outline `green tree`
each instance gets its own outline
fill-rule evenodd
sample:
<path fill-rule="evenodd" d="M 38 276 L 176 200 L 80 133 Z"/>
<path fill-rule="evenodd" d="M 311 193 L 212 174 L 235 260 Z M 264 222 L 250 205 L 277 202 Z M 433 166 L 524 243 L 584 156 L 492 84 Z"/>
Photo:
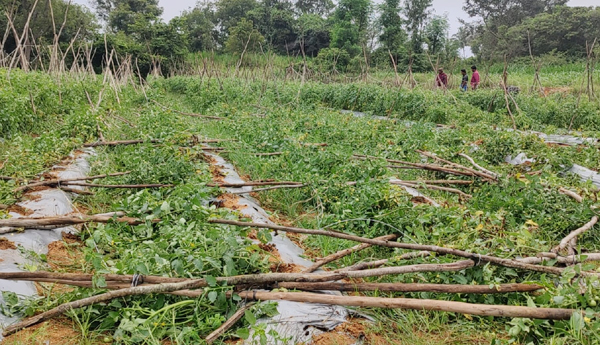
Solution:
<path fill-rule="evenodd" d="M 189 50 L 193 52 L 203 51 L 215 49 L 217 47 L 218 35 L 215 24 L 216 19 L 215 14 L 211 7 L 207 5 L 197 5 L 196 7 L 188 11 L 184 11 L 181 16 L 175 18 L 180 18 L 181 22 L 181 27 L 187 38 L 187 45 Z"/>
<path fill-rule="evenodd" d="M 335 8 L 335 6 L 332 0 L 296 0 L 295 6 L 298 12 L 302 15 L 308 14 L 312 14 L 320 16 L 324 18 L 330 15 L 331 11 Z"/>
<path fill-rule="evenodd" d="M 225 50 L 230 53 L 241 53 L 244 51 L 259 51 L 265 40 L 258 30 L 254 26 L 252 21 L 242 18 L 238 23 L 238 24 L 230 29 L 230 33 L 226 42 Z"/>
<path fill-rule="evenodd" d="M 424 43 L 422 35 L 424 26 L 430 14 L 430 8 L 433 0 L 406 0 L 404 9 L 404 13 L 406 17 L 406 26 L 411 38 L 411 49 L 412 53 L 417 54 L 421 53 L 423 50 L 423 43 Z"/>
<path fill-rule="evenodd" d="M 386 0 L 379 6 L 381 14 L 379 18 L 379 23 L 382 29 L 382 30 L 379 36 L 379 40 L 385 52 L 391 52 L 395 55 L 398 55 L 401 51 L 405 43 L 407 36 L 403 26 L 403 21 L 400 15 L 401 10 L 400 5 L 400 0 Z"/>
<path fill-rule="evenodd" d="M 98 15 L 101 19 L 105 20 L 109 29 L 113 32 L 123 32 L 127 35 L 135 35 L 147 31 L 147 27 L 158 23 L 163 10 L 159 5 L 157 0 L 95 0 L 94 5 Z"/>
<path fill-rule="evenodd" d="M 372 10 L 372 5 L 370 0 L 340 0 L 332 18 L 334 22 L 331 37 L 331 47 L 345 50 L 352 58 L 361 52 L 361 45 L 365 44 L 366 32 L 368 25 L 369 16 Z"/>
<path fill-rule="evenodd" d="M 258 2 L 255 0 L 217 0 L 215 4 L 216 10 L 215 16 L 216 24 L 219 29 L 219 35 L 218 44 L 224 44 L 232 28 L 235 27 L 242 18 L 247 18 L 247 14 L 258 6 Z"/>
<path fill-rule="evenodd" d="M 505 39 L 503 37 L 511 27 L 518 25 L 524 20 L 542 13 L 551 13 L 555 8 L 566 4 L 569 0 L 466 0 L 463 9 L 472 17 L 479 18 L 480 22 L 476 26 L 476 34 L 472 42 L 473 51 L 477 54 L 479 58 L 488 59 L 502 58 L 507 51 L 499 48 L 500 41 Z"/>
<path fill-rule="evenodd" d="M 297 38 L 295 44 L 289 51 L 295 54 L 302 53 L 302 49 L 306 55 L 314 57 L 318 55 L 320 50 L 328 47 L 329 46 L 331 30 L 327 20 L 316 14 L 303 14 L 298 18 L 296 31 L 297 33 Z"/>
<path fill-rule="evenodd" d="M 424 29 L 424 35 L 425 41 L 428 47 L 429 54 L 434 55 L 439 55 L 445 48 L 447 41 L 448 34 L 449 30 L 449 24 L 447 16 L 433 16 L 426 25 Z"/>
<path fill-rule="evenodd" d="M 281 53 L 286 53 L 295 43 L 297 36 L 295 29 L 296 25 L 296 20 L 294 16 L 294 8 L 292 3 L 287 0 L 262 0 L 255 9 L 248 13 L 247 18 L 253 22 L 258 30 L 265 39 L 269 46 Z"/>

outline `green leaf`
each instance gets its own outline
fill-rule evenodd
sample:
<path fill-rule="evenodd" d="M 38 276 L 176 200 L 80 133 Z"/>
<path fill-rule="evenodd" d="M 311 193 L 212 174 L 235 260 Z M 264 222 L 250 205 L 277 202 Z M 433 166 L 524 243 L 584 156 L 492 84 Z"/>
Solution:
<path fill-rule="evenodd" d="M 195 267 L 198 271 L 202 271 L 204 265 L 202 260 L 198 259 L 194 259 L 193 262 L 193 263 Z"/>
<path fill-rule="evenodd" d="M 241 328 L 237 330 L 236 333 L 239 337 L 245 340 L 249 338 L 249 330 L 246 328 Z"/>
<path fill-rule="evenodd" d="M 164 201 L 161 206 L 160 208 L 161 210 L 162 211 L 166 213 L 170 211 L 170 206 L 168 202 L 166 201 Z"/>
<path fill-rule="evenodd" d="M 214 303 L 216 300 L 218 296 L 218 293 L 215 291 L 210 291 L 208 294 L 208 298 L 211 303 Z"/>
<path fill-rule="evenodd" d="M 246 310 L 244 314 L 245 319 L 250 325 L 254 325 L 256 322 L 256 318 L 254 314 L 249 310 Z"/>
<path fill-rule="evenodd" d="M 217 281 L 215 277 L 211 276 L 206 276 L 205 279 L 207 283 L 210 287 L 213 287 L 217 285 Z"/>

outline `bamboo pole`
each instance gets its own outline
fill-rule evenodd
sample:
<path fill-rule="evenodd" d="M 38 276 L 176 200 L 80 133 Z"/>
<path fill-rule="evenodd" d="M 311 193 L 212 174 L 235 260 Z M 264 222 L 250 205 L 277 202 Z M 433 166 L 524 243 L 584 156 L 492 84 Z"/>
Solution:
<path fill-rule="evenodd" d="M 459 157 L 460 156 L 468 160 L 474 167 L 478 169 L 484 173 L 494 177 L 497 178 L 501 175 L 484 168 L 475 162 L 474 159 L 467 155 L 463 153 L 459 153 Z"/>

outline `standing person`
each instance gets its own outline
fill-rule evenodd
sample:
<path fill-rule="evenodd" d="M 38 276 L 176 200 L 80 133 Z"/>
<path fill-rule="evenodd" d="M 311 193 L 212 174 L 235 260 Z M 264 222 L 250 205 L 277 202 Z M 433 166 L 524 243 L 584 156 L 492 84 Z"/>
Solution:
<path fill-rule="evenodd" d="M 471 68 L 472 72 L 471 84 L 472 90 L 477 90 L 478 86 L 479 88 L 480 80 L 480 76 L 475 65 L 474 64 Z"/>
<path fill-rule="evenodd" d="M 468 89 L 468 84 L 469 78 L 465 69 L 462 69 L 461 72 L 462 76 L 462 80 L 461 85 L 460 87 L 461 91 L 466 92 Z"/>
<path fill-rule="evenodd" d="M 448 82 L 448 76 L 444 73 L 443 69 L 440 68 L 438 71 L 438 74 L 436 78 L 436 82 L 438 87 L 440 87 L 447 88 Z"/>

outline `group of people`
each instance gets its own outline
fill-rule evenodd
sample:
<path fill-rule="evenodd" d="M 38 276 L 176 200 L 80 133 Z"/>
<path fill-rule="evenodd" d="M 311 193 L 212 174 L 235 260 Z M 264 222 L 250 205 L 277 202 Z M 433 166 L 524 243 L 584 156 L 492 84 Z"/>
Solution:
<path fill-rule="evenodd" d="M 448 76 L 444 72 L 442 68 L 440 68 L 436 77 L 436 83 L 438 87 L 447 88 L 448 84 Z M 471 67 L 472 72 L 471 81 L 471 90 L 477 90 L 480 82 L 480 76 L 475 65 Z M 468 90 L 469 78 L 466 69 L 461 69 L 462 79 L 460 87 L 461 91 L 465 92 Z"/>

